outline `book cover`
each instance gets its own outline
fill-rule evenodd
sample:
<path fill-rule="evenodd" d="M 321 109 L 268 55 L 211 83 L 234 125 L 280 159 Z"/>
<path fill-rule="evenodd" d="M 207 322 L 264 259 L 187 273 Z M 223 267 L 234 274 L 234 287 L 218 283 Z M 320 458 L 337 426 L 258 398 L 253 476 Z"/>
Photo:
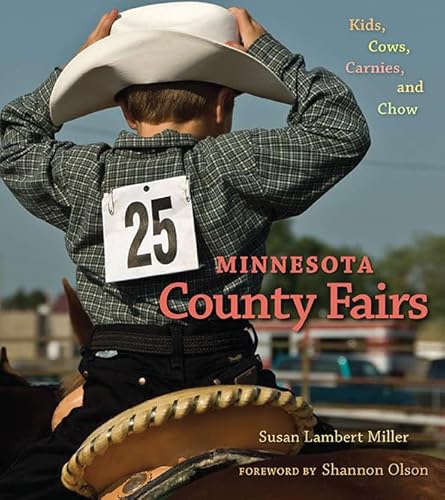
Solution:
<path fill-rule="evenodd" d="M 294 84 L 306 90 L 293 106 L 298 148 L 278 160 L 277 150 L 262 143 L 258 155 L 268 156 L 275 169 L 261 171 L 249 163 L 241 174 L 235 169 L 250 159 L 226 157 L 233 170 L 225 183 L 247 193 L 242 205 L 236 195 L 226 205 L 239 208 L 232 219 L 201 232 L 201 220 L 210 219 L 215 208 L 209 199 L 205 218 L 197 210 L 188 173 L 167 186 L 157 178 L 140 184 L 140 199 L 123 183 L 103 200 L 105 239 L 111 234 L 105 253 L 108 277 L 94 286 L 107 289 L 109 282 L 126 282 L 110 300 L 117 312 L 131 280 L 155 280 L 154 308 L 170 320 L 245 319 L 251 323 L 263 369 L 274 371 L 283 403 L 273 405 L 273 393 L 265 391 L 257 409 L 220 417 L 199 434 L 200 420 L 181 431 L 204 443 L 199 450 L 152 470 L 134 468 L 134 474 L 122 477 L 117 498 L 239 498 L 378 498 L 437 499 L 445 492 L 441 479 L 445 468 L 445 230 L 443 219 L 445 175 L 442 147 L 444 132 L 440 25 L 445 9 L 437 0 L 407 5 L 402 0 L 357 2 L 350 0 L 299 2 L 258 2 L 247 0 L 240 6 L 291 53 L 303 56 L 309 76 Z M 82 348 L 72 332 L 85 332 L 93 325 L 76 296 L 76 267 L 67 254 L 93 244 L 84 233 L 77 240 L 64 237 L 63 219 L 70 204 L 56 183 L 63 177 L 63 161 L 55 167 L 50 161 L 31 179 L 25 168 L 14 183 L 15 197 L 3 182 L 0 187 L 0 345 L 8 348 L 1 353 L 0 394 L 7 410 L 1 418 L 3 446 L 0 475 L 32 442 L 49 433 L 53 411 L 60 401 L 59 384 L 76 373 Z M 0 108 L 38 88 L 55 68 L 63 69 L 79 51 L 103 14 L 115 8 L 120 12 L 156 2 L 99 0 L 93 3 L 66 0 L 4 1 L 0 21 L 1 59 Z M 263 252 L 214 255 L 214 278 L 222 287 L 189 286 L 187 272 L 200 272 L 207 237 L 212 245 L 229 234 L 247 234 L 251 228 L 245 212 L 254 208 L 277 213 Z M 248 94 L 272 92 L 261 87 L 261 73 L 256 74 L 235 101 L 233 131 L 254 130 L 255 137 L 289 126 L 290 105 Z M 119 132 L 129 126 L 116 106 L 65 123 L 55 138 L 67 144 L 113 144 Z M 32 116 L 42 117 L 42 108 L 27 101 L 19 118 L 2 115 L 3 142 L 0 168 L 5 180 L 27 149 L 13 149 L 23 140 L 32 142 L 37 134 Z M 319 161 L 327 169 L 339 166 L 343 154 L 346 171 L 323 189 L 323 172 L 295 193 L 281 189 L 272 204 L 265 194 L 270 181 L 283 186 L 299 173 L 291 172 L 280 178 L 280 163 L 305 152 L 308 163 Z M 182 211 L 177 219 L 158 218 L 170 205 L 149 205 L 158 214 L 149 255 L 144 238 L 153 219 L 148 219 L 144 235 L 121 237 L 113 225 L 121 203 L 133 200 L 132 213 L 126 212 L 126 226 L 143 228 L 143 199 L 150 189 L 156 203 L 168 187 Z M 325 68 L 348 86 L 367 122 L 371 144 L 362 160 L 350 159 L 351 132 L 345 124 L 356 111 L 344 108 L 344 88 L 331 83 L 332 98 L 325 97 L 327 76 L 316 68 Z M 297 432 L 275 408 L 288 408 L 289 389 L 298 397 L 296 405 L 309 404 L 326 432 L 313 433 L 302 408 L 294 414 Z M 56 227 L 30 215 L 14 197 L 35 213 L 50 205 L 38 189 L 47 182 L 59 205 L 44 212 Z M 247 367 L 233 379 L 240 385 L 260 385 Z M 325 116 L 313 103 L 326 98 L 333 112 Z M 201 398 L 231 398 L 232 394 L 211 390 Z M 207 451 L 204 436 L 220 435 L 221 439 Z M 161 434 L 154 454 L 171 446 Z M 171 304 L 187 300 L 188 310 L 180 314 Z M 232 298 L 224 290 L 238 280 L 240 284 Z M 244 437 L 259 425 L 255 445 Z M 279 78 L 297 61 L 297 56 L 281 67 Z M 243 286 L 248 280 L 257 281 L 257 294 Z M 153 257 L 151 274 L 138 271 Z M 234 66 L 227 82 L 242 80 Z M 328 143 L 337 156 L 331 161 L 323 147 Z M 187 237 L 193 230 L 192 201 L 198 239 Z M 86 188 L 97 180 L 92 176 L 79 181 Z M 297 455 L 272 457 L 277 452 L 300 451 Z M 118 247 L 124 266 L 114 265 Z M 130 435 L 139 422 L 130 415 Z M 171 251 L 173 231 L 180 250 Z M 187 395 L 173 406 L 188 406 Z M 184 58 L 172 52 L 176 66 Z M 229 9 L 231 2 L 221 1 L 216 4 Z M 261 55 L 273 67 L 272 55 Z M 290 205 L 301 203 L 301 214 Z M 209 193 L 216 193 L 208 176 Z M 131 447 L 128 456 L 140 457 Z M 44 139 L 42 149 L 53 147 Z M 141 374 L 136 383 L 147 384 Z M 258 423 L 264 414 L 265 429 Z"/>

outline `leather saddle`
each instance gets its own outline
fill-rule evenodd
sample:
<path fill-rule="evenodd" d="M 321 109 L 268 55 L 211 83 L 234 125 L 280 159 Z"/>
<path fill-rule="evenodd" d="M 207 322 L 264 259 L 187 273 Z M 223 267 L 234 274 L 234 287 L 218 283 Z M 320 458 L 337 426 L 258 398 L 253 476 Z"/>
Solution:
<path fill-rule="evenodd" d="M 163 395 L 129 409 L 106 422 L 88 437 L 63 468 L 62 481 L 67 488 L 89 498 L 108 500 L 127 498 L 158 498 L 156 491 L 161 490 L 164 496 L 166 483 L 172 489 L 184 474 L 175 474 L 175 468 L 184 471 L 184 464 L 189 464 L 187 471 L 196 470 L 196 456 L 209 463 L 209 453 L 219 463 L 244 463 L 259 459 L 262 453 L 266 459 L 273 455 L 298 453 L 304 444 L 303 439 L 305 431 L 312 433 L 315 422 L 312 409 L 301 397 L 296 397 L 289 392 L 267 387 L 244 385 L 219 385 L 207 387 L 197 387 Z M 133 488 L 153 489 L 147 496 L 127 496 Z M 294 436 L 279 442 L 270 442 L 261 436 L 280 435 Z"/>

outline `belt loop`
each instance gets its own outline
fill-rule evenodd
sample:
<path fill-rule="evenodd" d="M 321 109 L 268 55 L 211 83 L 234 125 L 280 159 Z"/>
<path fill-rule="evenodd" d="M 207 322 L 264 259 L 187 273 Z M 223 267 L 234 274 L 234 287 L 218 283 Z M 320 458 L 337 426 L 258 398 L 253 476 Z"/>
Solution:
<path fill-rule="evenodd" d="M 183 327 L 175 325 L 170 325 L 170 331 L 171 335 L 173 344 L 173 348 L 171 364 L 173 369 L 183 369 L 184 356 L 183 337 Z"/>
<path fill-rule="evenodd" d="M 247 327 L 251 332 L 253 335 L 253 355 L 256 351 L 258 346 L 258 336 L 256 331 L 252 323 L 248 323 Z"/>

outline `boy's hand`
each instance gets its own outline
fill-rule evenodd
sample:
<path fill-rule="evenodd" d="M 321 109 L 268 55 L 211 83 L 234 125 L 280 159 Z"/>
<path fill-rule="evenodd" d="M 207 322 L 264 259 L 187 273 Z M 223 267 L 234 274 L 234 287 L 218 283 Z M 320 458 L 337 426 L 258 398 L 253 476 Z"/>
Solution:
<path fill-rule="evenodd" d="M 83 51 L 85 49 L 96 42 L 110 35 L 111 27 L 118 17 L 119 13 L 117 9 L 113 9 L 113 10 L 103 15 L 101 19 L 93 32 L 89 36 L 84 44 L 81 48 L 79 52 Z"/>
<path fill-rule="evenodd" d="M 235 17 L 237 21 L 241 39 L 242 45 L 235 41 L 227 41 L 226 44 L 230 46 L 246 52 L 253 44 L 256 40 L 266 33 L 266 31 L 258 22 L 254 20 L 246 9 L 237 7 L 232 7 L 228 9 Z"/>

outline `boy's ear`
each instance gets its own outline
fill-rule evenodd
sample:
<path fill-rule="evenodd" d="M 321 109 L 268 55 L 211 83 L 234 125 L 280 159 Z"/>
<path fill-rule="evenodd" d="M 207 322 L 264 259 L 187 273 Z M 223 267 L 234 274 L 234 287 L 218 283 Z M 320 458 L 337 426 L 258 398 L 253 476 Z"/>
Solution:
<path fill-rule="evenodd" d="M 227 113 L 232 113 L 234 104 L 235 93 L 231 88 L 223 87 L 219 92 L 217 97 L 216 106 L 216 122 L 219 126 L 224 123 L 227 115 Z"/>
<path fill-rule="evenodd" d="M 136 120 L 133 119 L 126 106 L 123 100 L 120 99 L 117 101 L 122 111 L 127 122 L 129 127 L 134 130 L 137 130 L 137 124 Z"/>

